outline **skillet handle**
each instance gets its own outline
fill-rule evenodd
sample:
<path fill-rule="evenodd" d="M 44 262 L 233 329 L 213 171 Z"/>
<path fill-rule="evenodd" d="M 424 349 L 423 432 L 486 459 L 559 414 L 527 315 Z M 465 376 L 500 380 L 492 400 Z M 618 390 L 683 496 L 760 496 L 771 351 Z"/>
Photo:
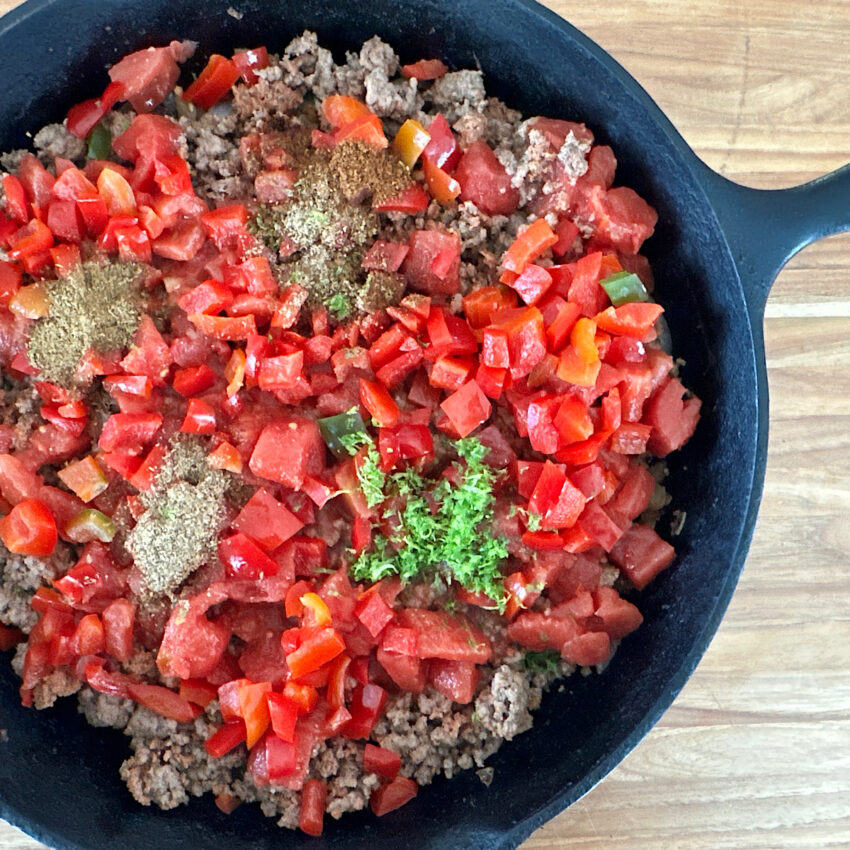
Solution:
<path fill-rule="evenodd" d="M 850 164 L 815 180 L 792 188 L 776 190 L 760 190 L 742 186 L 731 181 L 701 163 L 703 183 L 726 237 L 740 274 L 751 316 L 758 320 L 754 325 L 760 325 L 766 299 L 773 281 L 784 264 L 801 249 L 818 239 L 850 229 Z"/>

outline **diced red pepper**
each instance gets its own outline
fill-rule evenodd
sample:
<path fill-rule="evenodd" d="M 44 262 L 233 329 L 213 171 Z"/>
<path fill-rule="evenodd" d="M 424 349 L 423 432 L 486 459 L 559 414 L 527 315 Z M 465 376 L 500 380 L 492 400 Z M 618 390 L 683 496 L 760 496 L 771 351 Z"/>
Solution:
<path fill-rule="evenodd" d="M 401 766 L 401 757 L 392 750 L 366 742 L 363 758 L 363 765 L 365 770 L 377 774 L 385 779 L 392 780 L 397 776 Z"/>
<path fill-rule="evenodd" d="M 520 275 L 532 261 L 557 242 L 558 237 L 544 218 L 539 218 L 519 234 L 503 257 L 502 262 L 504 269 Z"/>
<path fill-rule="evenodd" d="M 302 790 L 299 814 L 299 828 L 305 833 L 312 836 L 321 836 L 323 829 L 323 824 L 327 795 L 327 783 L 317 779 L 310 779 L 305 782 Z"/>
<path fill-rule="evenodd" d="M 447 416 L 460 437 L 464 437 L 468 435 L 489 418 L 491 411 L 491 406 L 490 402 L 475 380 L 471 379 L 442 402 L 440 406 Z"/>
<path fill-rule="evenodd" d="M 219 541 L 218 546 L 218 554 L 227 571 L 228 576 L 237 579 L 258 579 L 277 575 L 280 565 L 266 554 L 255 542 L 240 531 Z"/>
<path fill-rule="evenodd" d="M 409 78 L 414 78 L 421 81 L 429 81 L 437 79 L 442 76 L 448 71 L 448 67 L 439 59 L 421 59 L 416 62 L 402 66 L 401 71 L 402 75 Z"/>
<path fill-rule="evenodd" d="M 371 683 L 365 685 L 357 684 L 353 692 L 349 709 L 352 716 L 350 721 L 343 727 L 342 732 L 345 736 L 353 739 L 368 738 L 375 724 L 382 715 L 388 695 L 385 689 L 376 684 Z"/>
<path fill-rule="evenodd" d="M 416 796 L 418 789 L 417 783 L 412 779 L 400 776 L 396 776 L 390 783 L 381 786 L 373 791 L 370 800 L 370 806 L 374 814 L 380 817 L 403 806 Z"/>
<path fill-rule="evenodd" d="M 268 67 L 269 61 L 268 51 L 266 47 L 261 46 L 256 48 L 235 53 L 232 58 L 234 64 L 243 80 L 249 87 L 257 83 L 260 79 L 256 71 Z"/>
<path fill-rule="evenodd" d="M 204 744 L 205 748 L 210 755 L 215 758 L 221 757 L 235 748 L 246 740 L 246 727 L 244 721 L 240 718 L 235 718 L 227 722 L 208 738 Z"/>
<path fill-rule="evenodd" d="M 207 64 L 198 77 L 182 94 L 183 100 L 194 104 L 204 109 L 209 109 L 224 97 L 239 77 L 241 72 L 234 61 L 218 54 L 212 54 L 209 59 Z"/>
<path fill-rule="evenodd" d="M 321 628 L 313 635 L 309 637 L 294 651 L 286 654 L 286 662 L 292 678 L 297 679 L 317 669 L 340 654 L 345 648 L 345 642 L 334 628 Z"/>

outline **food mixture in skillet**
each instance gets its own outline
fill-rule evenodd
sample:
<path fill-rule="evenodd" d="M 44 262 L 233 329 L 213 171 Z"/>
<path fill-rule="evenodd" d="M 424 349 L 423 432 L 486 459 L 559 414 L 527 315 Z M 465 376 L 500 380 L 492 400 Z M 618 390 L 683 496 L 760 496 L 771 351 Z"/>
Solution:
<path fill-rule="evenodd" d="M 0 361 L 3 375 L 0 444 L 0 649 L 13 648 L 24 703 L 42 709 L 73 693 L 91 724 L 124 729 L 132 751 L 120 771 L 136 801 L 169 809 L 209 790 L 224 812 L 251 800 L 285 826 L 320 834 L 323 818 L 370 806 L 379 816 L 405 803 L 432 777 L 474 767 L 488 784 L 487 756 L 530 725 L 545 686 L 564 674 L 604 667 L 617 645 L 643 618 L 629 598 L 672 562 L 675 550 L 652 529 L 666 503 L 663 458 L 693 434 L 701 404 L 678 381 L 641 244 L 653 233 L 657 215 L 632 189 L 613 186 L 617 159 L 582 123 L 521 115 L 486 94 L 481 74 L 428 59 L 401 67 L 394 51 L 376 36 L 340 64 L 306 32 L 276 56 L 261 48 L 213 58 L 185 91 L 175 84 L 195 45 L 187 41 L 133 53 L 111 67 L 105 92 L 34 135 L 35 151 L 4 154 L 0 222 Z"/>

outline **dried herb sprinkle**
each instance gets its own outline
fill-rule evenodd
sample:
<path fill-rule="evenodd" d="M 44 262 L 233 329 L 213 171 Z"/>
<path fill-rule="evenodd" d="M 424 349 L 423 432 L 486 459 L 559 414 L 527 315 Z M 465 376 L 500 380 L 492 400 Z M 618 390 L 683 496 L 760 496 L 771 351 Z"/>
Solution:
<path fill-rule="evenodd" d="M 42 378 L 67 387 L 73 383 L 76 370 L 88 350 L 104 353 L 129 346 L 140 323 L 141 315 L 137 286 L 142 270 L 138 264 L 114 262 L 86 262 L 74 268 L 66 277 L 47 283 L 49 314 L 34 324 L 29 341 L 28 353 L 31 363 L 40 370 Z"/>
<path fill-rule="evenodd" d="M 152 594 L 170 594 L 197 569 L 215 555 L 218 535 L 227 519 L 226 499 L 231 477 L 225 472 L 211 468 L 207 463 L 205 450 L 197 442 L 180 440 L 172 445 L 150 491 L 142 495 L 145 511 L 127 537 L 126 546 L 142 574 L 146 590 Z"/>

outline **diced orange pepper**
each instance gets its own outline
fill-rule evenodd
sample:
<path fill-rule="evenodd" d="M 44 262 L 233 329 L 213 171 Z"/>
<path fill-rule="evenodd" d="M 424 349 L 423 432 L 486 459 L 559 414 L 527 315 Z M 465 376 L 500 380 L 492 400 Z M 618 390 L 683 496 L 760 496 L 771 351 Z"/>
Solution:
<path fill-rule="evenodd" d="M 443 204 L 448 204 L 455 200 L 461 193 L 461 185 L 456 179 L 429 159 L 423 161 L 423 171 L 429 191 L 433 198 Z"/>
<path fill-rule="evenodd" d="M 356 98 L 345 95 L 330 95 L 322 101 L 322 110 L 324 115 L 333 128 L 338 128 L 353 122 L 358 118 L 372 114 L 368 106 Z"/>
<path fill-rule="evenodd" d="M 393 149 L 400 159 L 408 168 L 412 168 L 430 140 L 430 135 L 420 123 L 412 119 L 407 119 L 399 129 L 392 143 Z"/>
<path fill-rule="evenodd" d="M 223 442 L 208 454 L 207 459 L 207 463 L 213 468 L 226 470 L 237 474 L 241 473 L 243 466 L 243 462 L 241 456 L 236 448 L 231 444 L 227 442 Z"/>
<path fill-rule="evenodd" d="M 246 725 L 246 746 L 250 749 L 264 734 L 270 722 L 270 718 L 266 694 L 272 690 L 271 682 L 261 682 L 248 684 L 240 686 L 238 690 L 239 712 Z"/>
<path fill-rule="evenodd" d="M 595 343 L 596 329 L 596 322 L 585 317 L 578 319 L 571 332 L 570 337 L 571 343 L 579 357 L 587 363 L 592 364 L 599 361 L 599 353 Z"/>
<path fill-rule="evenodd" d="M 226 365 L 224 372 L 225 377 L 228 382 L 226 390 L 227 397 L 231 397 L 235 395 L 243 385 L 246 365 L 246 355 L 244 349 L 234 349 Z"/>
<path fill-rule="evenodd" d="M 60 480 L 84 502 L 89 502 L 107 488 L 109 483 L 104 471 L 93 456 L 89 455 L 81 460 L 70 463 L 57 473 Z"/>
<path fill-rule="evenodd" d="M 527 265 L 559 240 L 545 219 L 541 218 L 536 220 L 518 235 L 503 257 L 502 265 L 505 270 L 520 275 Z"/>
<path fill-rule="evenodd" d="M 573 345 L 569 345 L 561 352 L 556 374 L 560 379 L 579 386 L 589 387 L 594 385 L 601 367 L 601 361 L 597 359 L 594 363 L 589 363 L 580 356 Z"/>
<path fill-rule="evenodd" d="M 304 607 L 304 615 L 305 625 L 326 626 L 330 625 L 332 621 L 332 617 L 329 608 L 322 598 L 317 594 L 313 592 L 309 592 L 300 597 L 300 601 Z"/>
<path fill-rule="evenodd" d="M 136 214 L 136 203 L 132 188 L 127 180 L 116 171 L 110 168 L 104 168 L 98 176 L 97 185 L 98 192 L 105 202 L 110 216 L 132 216 Z"/>
<path fill-rule="evenodd" d="M 37 319 L 45 317 L 49 311 L 49 304 L 45 287 L 41 281 L 20 288 L 9 300 L 9 310 L 25 319 Z"/>

